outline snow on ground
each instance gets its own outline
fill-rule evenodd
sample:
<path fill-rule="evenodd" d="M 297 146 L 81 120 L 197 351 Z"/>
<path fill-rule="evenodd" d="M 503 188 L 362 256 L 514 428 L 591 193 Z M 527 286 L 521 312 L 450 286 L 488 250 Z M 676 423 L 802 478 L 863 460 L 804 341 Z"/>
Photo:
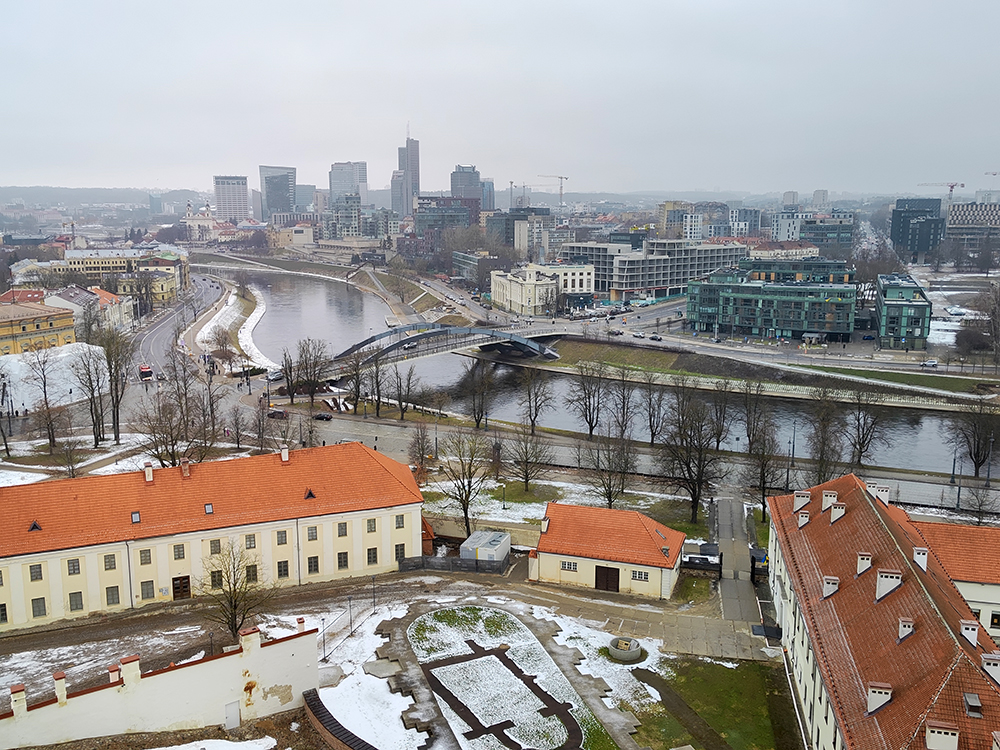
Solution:
<path fill-rule="evenodd" d="M 49 478 L 48 473 L 29 472 L 0 469 L 0 486 L 6 487 L 18 485 L 34 483 Z"/>
<path fill-rule="evenodd" d="M 223 740 L 200 740 L 186 744 L 152 749 L 153 750 L 270 750 L 276 746 L 277 741 L 269 736 L 260 739 L 238 742 Z"/>
<path fill-rule="evenodd" d="M 950 347 L 955 345 L 957 333 L 961 330 L 962 324 L 961 322 L 962 318 L 956 318 L 953 320 L 932 320 L 927 340 L 928 344 L 931 345 Z"/>
<path fill-rule="evenodd" d="M 279 370 L 280 366 L 267 358 L 257 347 L 252 338 L 253 330 L 266 312 L 266 304 L 262 293 L 254 287 L 249 287 L 256 301 L 256 307 L 249 317 L 240 328 L 238 334 L 239 345 L 254 366 L 262 367 L 271 370 Z"/>
<path fill-rule="evenodd" d="M 50 404 L 61 406 L 70 404 L 80 399 L 80 388 L 72 371 L 73 364 L 81 357 L 83 352 L 89 349 L 99 349 L 103 360 L 103 349 L 82 343 L 74 343 L 44 350 L 38 354 L 48 360 L 46 373 L 47 387 Z M 8 384 L 8 394 L 14 410 L 22 413 L 34 411 L 35 405 L 42 397 L 37 378 L 28 364 L 36 357 L 34 353 L 5 355 L 0 366 L 0 373 L 6 376 Z M 75 396 L 69 393 L 74 387 L 78 390 Z"/>
<path fill-rule="evenodd" d="M 401 716 L 413 703 L 413 699 L 389 691 L 386 680 L 359 671 L 347 676 L 335 687 L 319 689 L 319 696 L 327 708 L 341 724 L 357 736 L 380 750 L 413 750 L 423 744 L 427 737 L 425 733 L 403 727 Z"/>

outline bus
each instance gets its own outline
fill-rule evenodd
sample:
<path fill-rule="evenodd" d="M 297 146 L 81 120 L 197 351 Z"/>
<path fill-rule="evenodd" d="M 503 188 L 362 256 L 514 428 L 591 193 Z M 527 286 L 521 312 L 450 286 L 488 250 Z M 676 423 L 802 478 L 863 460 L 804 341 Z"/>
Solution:
<path fill-rule="evenodd" d="M 153 380 L 154 374 L 152 368 L 148 365 L 143 364 L 139 366 L 138 370 L 139 374 L 139 378 L 141 382 L 149 382 Z"/>

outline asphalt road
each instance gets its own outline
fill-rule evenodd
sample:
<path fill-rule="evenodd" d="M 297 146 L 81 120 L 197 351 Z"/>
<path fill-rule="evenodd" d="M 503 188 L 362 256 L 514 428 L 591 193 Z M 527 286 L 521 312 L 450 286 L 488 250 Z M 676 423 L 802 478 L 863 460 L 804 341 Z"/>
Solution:
<path fill-rule="evenodd" d="M 221 284 L 206 277 L 192 276 L 192 290 L 185 298 L 166 309 L 157 312 L 153 321 L 142 330 L 137 337 L 137 363 L 149 364 L 157 372 L 162 371 L 169 351 L 174 347 L 176 330 L 185 328 L 197 314 L 203 313 L 205 309 L 215 303 L 222 295 L 224 290 Z"/>

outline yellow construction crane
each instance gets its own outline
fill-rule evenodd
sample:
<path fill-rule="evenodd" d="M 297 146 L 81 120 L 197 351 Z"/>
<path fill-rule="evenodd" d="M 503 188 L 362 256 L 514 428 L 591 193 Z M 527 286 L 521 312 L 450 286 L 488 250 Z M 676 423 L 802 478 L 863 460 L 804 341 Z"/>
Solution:
<path fill-rule="evenodd" d="M 949 189 L 947 203 L 947 208 L 950 215 L 953 193 L 955 187 L 965 188 L 965 184 L 956 182 L 940 182 L 938 183 L 920 183 L 919 186 L 935 186 L 948 187 Z"/>
<path fill-rule="evenodd" d="M 537 175 L 540 177 L 559 179 L 559 203 L 560 207 L 564 206 L 563 197 L 563 182 L 569 179 L 568 177 L 559 175 Z"/>

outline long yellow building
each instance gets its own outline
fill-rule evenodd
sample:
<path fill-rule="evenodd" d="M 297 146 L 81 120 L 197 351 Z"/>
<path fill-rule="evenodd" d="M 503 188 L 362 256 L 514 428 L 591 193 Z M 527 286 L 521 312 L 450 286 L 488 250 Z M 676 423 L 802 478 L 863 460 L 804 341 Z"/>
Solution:
<path fill-rule="evenodd" d="M 18 354 L 35 349 L 56 347 L 76 342 L 73 312 L 65 308 L 51 307 L 40 303 L 28 303 L 0 305 L 0 354 Z"/>

